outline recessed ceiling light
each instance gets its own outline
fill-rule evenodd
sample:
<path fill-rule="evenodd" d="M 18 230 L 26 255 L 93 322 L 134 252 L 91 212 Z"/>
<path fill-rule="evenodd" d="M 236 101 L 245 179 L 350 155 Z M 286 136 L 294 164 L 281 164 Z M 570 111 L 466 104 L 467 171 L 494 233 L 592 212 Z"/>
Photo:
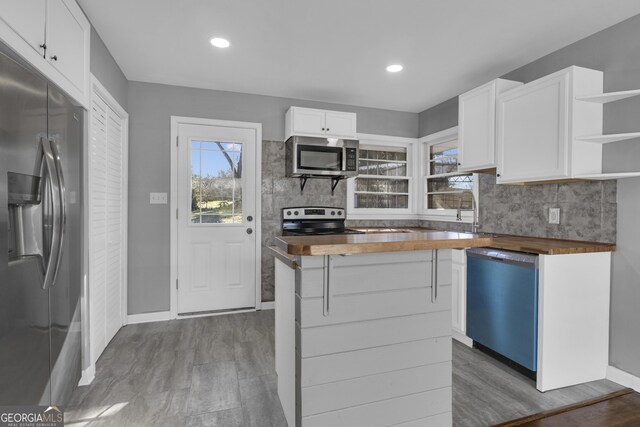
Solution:
<path fill-rule="evenodd" d="M 398 64 L 393 64 L 388 66 L 387 67 L 386 69 L 388 72 L 395 73 L 403 70 L 403 66 Z"/>
<path fill-rule="evenodd" d="M 226 48 L 230 46 L 230 42 L 227 39 L 215 37 L 210 39 L 210 43 L 214 46 L 220 48 Z"/>

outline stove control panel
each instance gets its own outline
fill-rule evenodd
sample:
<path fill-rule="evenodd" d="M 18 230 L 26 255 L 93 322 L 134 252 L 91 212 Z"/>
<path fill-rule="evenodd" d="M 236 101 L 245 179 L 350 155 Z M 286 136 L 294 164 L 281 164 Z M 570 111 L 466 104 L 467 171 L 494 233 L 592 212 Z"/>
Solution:
<path fill-rule="evenodd" d="M 345 219 L 345 211 L 343 208 L 325 207 L 291 207 L 289 208 L 282 208 L 282 214 L 283 220 L 319 219 Z"/>

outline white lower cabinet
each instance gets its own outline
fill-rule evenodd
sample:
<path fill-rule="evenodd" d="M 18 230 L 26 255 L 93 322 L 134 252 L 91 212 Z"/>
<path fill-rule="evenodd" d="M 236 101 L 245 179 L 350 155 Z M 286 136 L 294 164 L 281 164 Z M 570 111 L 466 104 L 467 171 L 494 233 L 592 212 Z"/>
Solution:
<path fill-rule="evenodd" d="M 538 290 L 537 390 L 546 391 L 593 381 L 605 378 L 608 361 L 610 273 L 611 254 L 607 252 L 557 255 L 539 255 Z M 469 346 L 474 343 L 466 334 L 466 254 L 464 250 L 452 250 L 451 278 L 452 288 L 452 326 L 453 338 Z"/>
<path fill-rule="evenodd" d="M 465 250 L 452 250 L 452 322 L 453 338 L 466 344 L 471 345 L 471 340 L 466 337 L 466 300 L 467 296 L 466 291 L 466 254 Z"/>
<path fill-rule="evenodd" d="M 432 271 L 432 251 L 380 253 L 343 256 L 312 256 L 299 258 L 299 267 L 294 271 L 276 259 L 276 369 L 278 376 L 278 394 L 290 427 L 343 426 L 390 426 L 413 422 L 422 425 L 446 426 L 452 424 L 451 317 L 452 272 L 451 263 L 451 250 L 439 250 L 437 272 Z M 432 274 L 437 274 L 437 281 L 432 284 Z"/>

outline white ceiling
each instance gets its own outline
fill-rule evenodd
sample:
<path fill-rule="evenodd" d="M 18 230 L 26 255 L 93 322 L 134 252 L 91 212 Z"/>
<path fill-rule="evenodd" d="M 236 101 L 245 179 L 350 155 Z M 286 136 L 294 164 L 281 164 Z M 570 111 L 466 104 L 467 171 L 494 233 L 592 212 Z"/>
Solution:
<path fill-rule="evenodd" d="M 640 13 L 640 1 L 634 0 L 312 0 L 79 0 L 80 4 L 129 80 L 277 96 L 413 112 L 421 111 L 627 18 Z M 213 35 L 230 39 L 231 47 L 225 50 L 213 48 L 208 42 Z M 390 63 L 403 63 L 405 70 L 394 75 L 384 70 Z"/>

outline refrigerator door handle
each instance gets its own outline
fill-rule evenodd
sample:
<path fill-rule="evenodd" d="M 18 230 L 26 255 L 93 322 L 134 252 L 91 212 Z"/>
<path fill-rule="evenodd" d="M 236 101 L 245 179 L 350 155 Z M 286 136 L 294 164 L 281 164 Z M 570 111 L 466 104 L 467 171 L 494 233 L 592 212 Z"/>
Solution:
<path fill-rule="evenodd" d="M 51 286 L 55 285 L 61 262 L 62 256 L 66 224 L 66 188 L 65 186 L 61 160 L 59 154 L 56 143 L 52 138 L 48 140 L 54 159 L 59 190 L 57 195 L 59 200 L 59 216 L 58 220 L 59 224 L 59 229 L 58 248 L 56 252 L 55 268 L 51 282 Z"/>
<path fill-rule="evenodd" d="M 56 168 L 55 158 L 49 140 L 45 138 L 41 138 L 41 143 L 43 154 L 43 164 L 46 169 L 46 176 L 49 182 L 52 194 L 52 229 L 49 256 L 44 271 L 44 277 L 42 289 L 48 289 L 55 279 L 56 269 L 56 264 L 59 259 L 59 255 L 60 247 L 59 243 L 61 222 L 60 221 L 60 188 L 58 174 Z M 43 185 L 43 191 L 46 191 L 47 186 Z"/>

